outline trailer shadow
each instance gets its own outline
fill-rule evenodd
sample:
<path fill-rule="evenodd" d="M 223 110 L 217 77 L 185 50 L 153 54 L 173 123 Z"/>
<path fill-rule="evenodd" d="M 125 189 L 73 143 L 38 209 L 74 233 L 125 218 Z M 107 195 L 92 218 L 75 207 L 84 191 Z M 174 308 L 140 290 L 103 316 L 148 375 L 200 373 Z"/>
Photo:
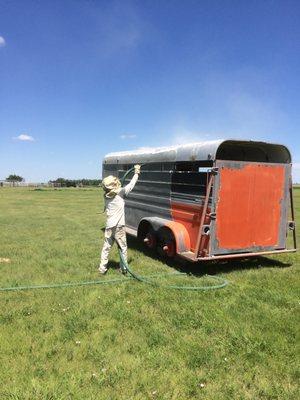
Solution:
<path fill-rule="evenodd" d="M 288 262 L 283 262 L 272 258 L 268 258 L 263 256 L 239 259 L 205 261 L 193 263 L 179 258 L 172 259 L 161 256 L 155 250 L 147 249 L 135 238 L 127 236 L 128 248 L 133 248 L 156 260 L 163 261 L 166 265 L 179 271 L 191 274 L 195 276 L 202 276 L 207 274 L 212 275 L 234 271 L 247 270 L 251 270 L 263 268 L 287 268 L 292 266 L 292 263 Z M 129 256 L 129 264 L 132 262 Z"/>

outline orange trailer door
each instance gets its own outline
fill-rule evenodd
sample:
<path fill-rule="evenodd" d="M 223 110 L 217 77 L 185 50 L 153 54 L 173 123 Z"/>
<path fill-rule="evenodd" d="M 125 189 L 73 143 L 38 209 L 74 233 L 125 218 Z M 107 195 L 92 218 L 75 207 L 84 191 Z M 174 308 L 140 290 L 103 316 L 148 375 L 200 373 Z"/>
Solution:
<path fill-rule="evenodd" d="M 217 161 L 218 173 L 215 178 L 213 198 L 216 217 L 212 224 L 210 246 L 210 255 L 227 254 L 245 252 L 255 252 L 282 249 L 286 248 L 287 218 L 288 191 L 291 168 L 289 164 L 279 164 L 231 161 Z"/>

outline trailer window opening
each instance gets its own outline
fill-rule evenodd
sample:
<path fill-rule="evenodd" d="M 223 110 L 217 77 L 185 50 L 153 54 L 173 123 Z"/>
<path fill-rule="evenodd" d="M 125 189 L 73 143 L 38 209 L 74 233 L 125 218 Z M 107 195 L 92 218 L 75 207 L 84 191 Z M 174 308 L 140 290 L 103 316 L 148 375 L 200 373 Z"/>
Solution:
<path fill-rule="evenodd" d="M 174 169 L 174 163 L 167 163 L 150 162 L 146 163 L 142 164 L 141 172 L 146 172 L 146 171 L 150 172 L 154 172 L 171 171 Z M 117 165 L 117 169 L 120 171 L 124 171 L 125 172 L 134 167 L 135 164 L 139 164 L 140 163 L 135 163 L 133 164 L 121 164 Z M 105 166 L 105 169 L 108 170 L 107 166 Z"/>
<path fill-rule="evenodd" d="M 175 164 L 175 170 L 172 175 L 172 181 L 171 190 L 174 195 L 201 196 L 205 195 L 206 191 L 207 182 L 208 174 L 213 164 L 211 161 L 198 162 L 179 162 Z"/>
<path fill-rule="evenodd" d="M 213 166 L 213 162 L 211 161 L 190 161 L 186 162 L 179 162 L 175 163 L 175 171 L 178 172 L 199 172 L 199 171 L 202 167 L 204 170 L 207 169 L 211 168 Z"/>
<path fill-rule="evenodd" d="M 199 173 L 206 173 L 206 174 L 210 172 L 211 171 L 211 167 L 199 167 L 198 170 Z"/>
<path fill-rule="evenodd" d="M 243 161 L 255 162 L 278 163 L 291 163 L 291 158 L 290 154 L 288 150 L 285 146 L 260 142 L 227 141 L 221 143 L 216 153 L 216 159 L 222 160 Z"/>
<path fill-rule="evenodd" d="M 112 171 L 114 172 L 118 170 L 118 165 L 116 164 L 105 164 L 104 167 L 105 170 L 108 171 Z"/>

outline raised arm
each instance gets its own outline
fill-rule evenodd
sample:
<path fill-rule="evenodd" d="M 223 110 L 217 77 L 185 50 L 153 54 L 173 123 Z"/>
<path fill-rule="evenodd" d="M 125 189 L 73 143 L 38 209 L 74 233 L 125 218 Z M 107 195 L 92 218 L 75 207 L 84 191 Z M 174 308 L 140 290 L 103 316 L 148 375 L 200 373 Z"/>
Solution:
<path fill-rule="evenodd" d="M 127 196 L 133 189 L 138 179 L 140 171 L 140 167 L 139 165 L 135 165 L 135 173 L 133 177 L 129 183 L 124 187 L 123 187 L 119 193 L 119 195 L 123 196 L 121 195 Z"/>

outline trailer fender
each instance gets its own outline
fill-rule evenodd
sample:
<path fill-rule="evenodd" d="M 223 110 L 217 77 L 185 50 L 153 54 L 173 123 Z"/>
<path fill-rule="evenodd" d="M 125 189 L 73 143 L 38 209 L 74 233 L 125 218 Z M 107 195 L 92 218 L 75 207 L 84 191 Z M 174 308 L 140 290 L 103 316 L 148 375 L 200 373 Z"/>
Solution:
<path fill-rule="evenodd" d="M 183 224 L 169 220 L 157 217 L 147 217 L 149 218 L 144 218 L 140 221 L 138 231 L 138 232 L 142 231 L 140 227 L 145 226 L 145 224 L 149 224 L 155 232 L 164 227 L 169 228 L 174 235 L 176 248 L 176 252 L 179 253 L 190 250 L 190 237 L 188 232 L 186 228 Z"/>

